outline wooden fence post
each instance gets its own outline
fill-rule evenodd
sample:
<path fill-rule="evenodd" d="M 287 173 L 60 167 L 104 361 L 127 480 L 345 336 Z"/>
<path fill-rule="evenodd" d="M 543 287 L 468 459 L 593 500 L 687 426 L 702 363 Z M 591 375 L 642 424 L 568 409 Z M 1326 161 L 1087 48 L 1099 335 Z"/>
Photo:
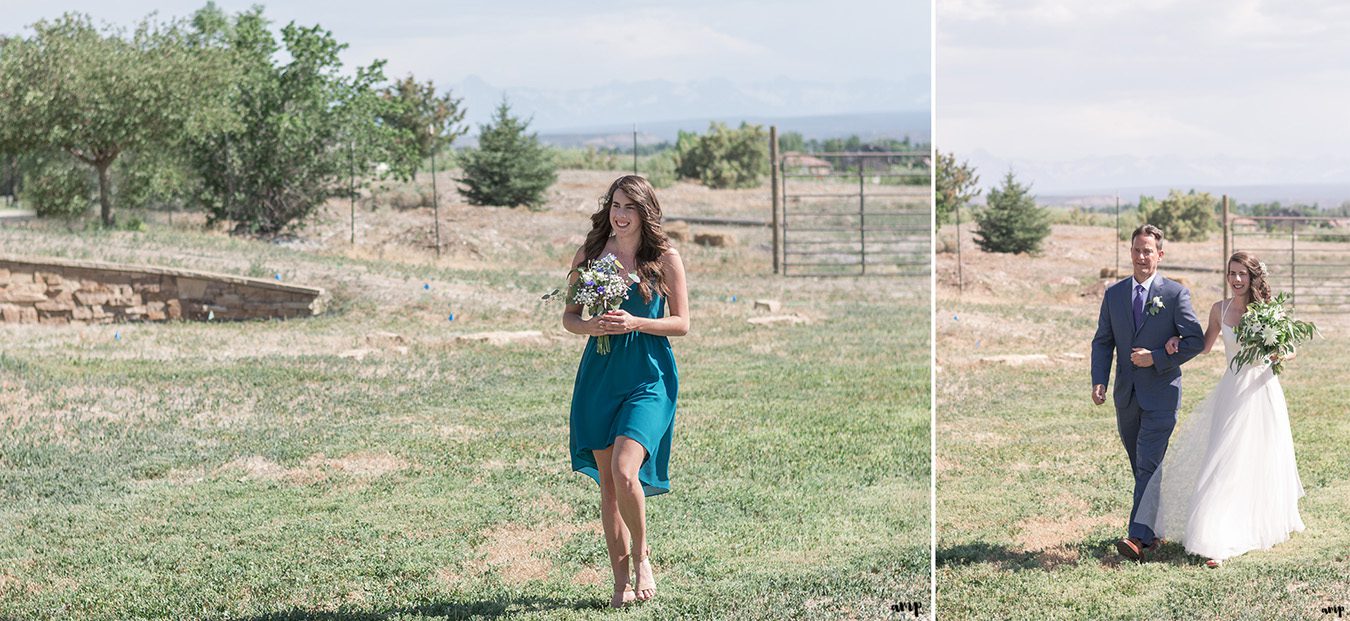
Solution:
<path fill-rule="evenodd" d="M 1227 265 L 1228 257 L 1231 256 L 1230 237 L 1230 207 L 1229 196 L 1224 194 L 1222 198 L 1222 211 L 1223 261 L 1221 272 L 1223 279 L 1223 283 L 1221 289 L 1223 298 L 1227 298 L 1229 293 L 1228 288 L 1229 287 L 1226 275 L 1228 269 Z"/>

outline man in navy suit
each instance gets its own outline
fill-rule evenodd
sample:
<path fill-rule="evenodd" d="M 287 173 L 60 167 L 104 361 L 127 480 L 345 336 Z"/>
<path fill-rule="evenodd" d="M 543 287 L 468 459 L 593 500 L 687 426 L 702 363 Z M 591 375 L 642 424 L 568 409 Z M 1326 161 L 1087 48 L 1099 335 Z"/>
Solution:
<path fill-rule="evenodd" d="M 1127 536 L 1116 544 L 1118 551 L 1127 558 L 1138 560 L 1158 542 L 1151 528 L 1133 521 L 1148 481 L 1162 461 L 1175 423 L 1181 397 L 1181 365 L 1203 350 L 1203 331 L 1191 306 L 1189 290 L 1156 272 L 1163 255 L 1163 232 L 1156 227 L 1144 223 L 1131 236 L 1133 275 L 1108 288 L 1102 301 L 1098 327 L 1092 343 L 1091 371 L 1093 403 L 1099 405 L 1105 402 L 1113 355 L 1117 370 L 1114 392 L 1118 429 L 1134 474 L 1135 484 Z M 1175 354 L 1166 354 L 1165 345 L 1172 336 L 1180 337 L 1180 348 Z"/>

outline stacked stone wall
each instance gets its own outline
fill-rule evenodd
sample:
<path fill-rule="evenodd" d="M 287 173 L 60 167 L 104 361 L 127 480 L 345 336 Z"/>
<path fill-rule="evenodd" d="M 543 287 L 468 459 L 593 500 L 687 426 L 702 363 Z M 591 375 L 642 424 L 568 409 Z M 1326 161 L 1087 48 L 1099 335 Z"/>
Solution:
<path fill-rule="evenodd" d="M 323 289 L 291 285 L 259 279 L 168 268 L 146 267 L 51 259 L 30 259 L 0 256 L 0 320 L 9 323 L 29 323 L 52 324 L 216 319 L 231 320 L 304 317 L 323 313 L 326 301 Z"/>

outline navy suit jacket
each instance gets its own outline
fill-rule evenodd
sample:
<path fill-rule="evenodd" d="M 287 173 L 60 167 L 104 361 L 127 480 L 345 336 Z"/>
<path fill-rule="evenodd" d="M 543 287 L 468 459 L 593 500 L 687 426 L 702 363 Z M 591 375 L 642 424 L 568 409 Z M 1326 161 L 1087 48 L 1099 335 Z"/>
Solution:
<path fill-rule="evenodd" d="M 1135 284 L 1133 275 L 1108 288 L 1103 298 L 1097 330 L 1092 343 L 1091 372 L 1093 384 L 1108 385 L 1113 351 L 1117 369 L 1114 398 L 1117 409 L 1125 407 L 1133 390 L 1141 410 L 1179 410 L 1181 395 L 1181 365 L 1197 355 L 1203 348 L 1203 330 L 1191 305 L 1189 291 L 1181 285 L 1158 274 L 1154 279 L 1150 289 L 1146 292 L 1144 321 L 1137 331 L 1134 326 L 1132 303 Z M 1135 367 L 1129 357 L 1136 346 L 1152 352 L 1153 367 Z M 1172 336 L 1179 336 L 1181 340 L 1178 353 L 1169 355 L 1165 352 L 1164 345 Z M 1164 306 L 1155 315 L 1148 314 L 1155 298 L 1160 298 Z"/>

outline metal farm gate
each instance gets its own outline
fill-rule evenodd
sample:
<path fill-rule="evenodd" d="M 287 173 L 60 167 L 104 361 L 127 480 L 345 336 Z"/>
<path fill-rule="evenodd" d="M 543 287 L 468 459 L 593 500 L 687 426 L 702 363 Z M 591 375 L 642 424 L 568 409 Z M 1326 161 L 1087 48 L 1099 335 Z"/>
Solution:
<path fill-rule="evenodd" d="M 931 160 L 928 152 L 860 152 L 842 153 L 785 154 L 774 162 L 777 189 L 781 190 L 782 217 L 775 232 L 781 234 L 781 244 L 775 244 L 776 254 L 781 246 L 781 273 L 788 275 L 856 275 L 929 276 L 931 258 Z"/>
<path fill-rule="evenodd" d="M 1287 291 L 1300 311 L 1323 312 L 1350 312 L 1350 219 L 1285 216 L 1250 217 L 1246 216 L 1229 216 L 1225 218 L 1232 251 L 1245 250 L 1253 252 L 1267 264 L 1269 274 L 1267 280 L 1273 292 Z"/>

